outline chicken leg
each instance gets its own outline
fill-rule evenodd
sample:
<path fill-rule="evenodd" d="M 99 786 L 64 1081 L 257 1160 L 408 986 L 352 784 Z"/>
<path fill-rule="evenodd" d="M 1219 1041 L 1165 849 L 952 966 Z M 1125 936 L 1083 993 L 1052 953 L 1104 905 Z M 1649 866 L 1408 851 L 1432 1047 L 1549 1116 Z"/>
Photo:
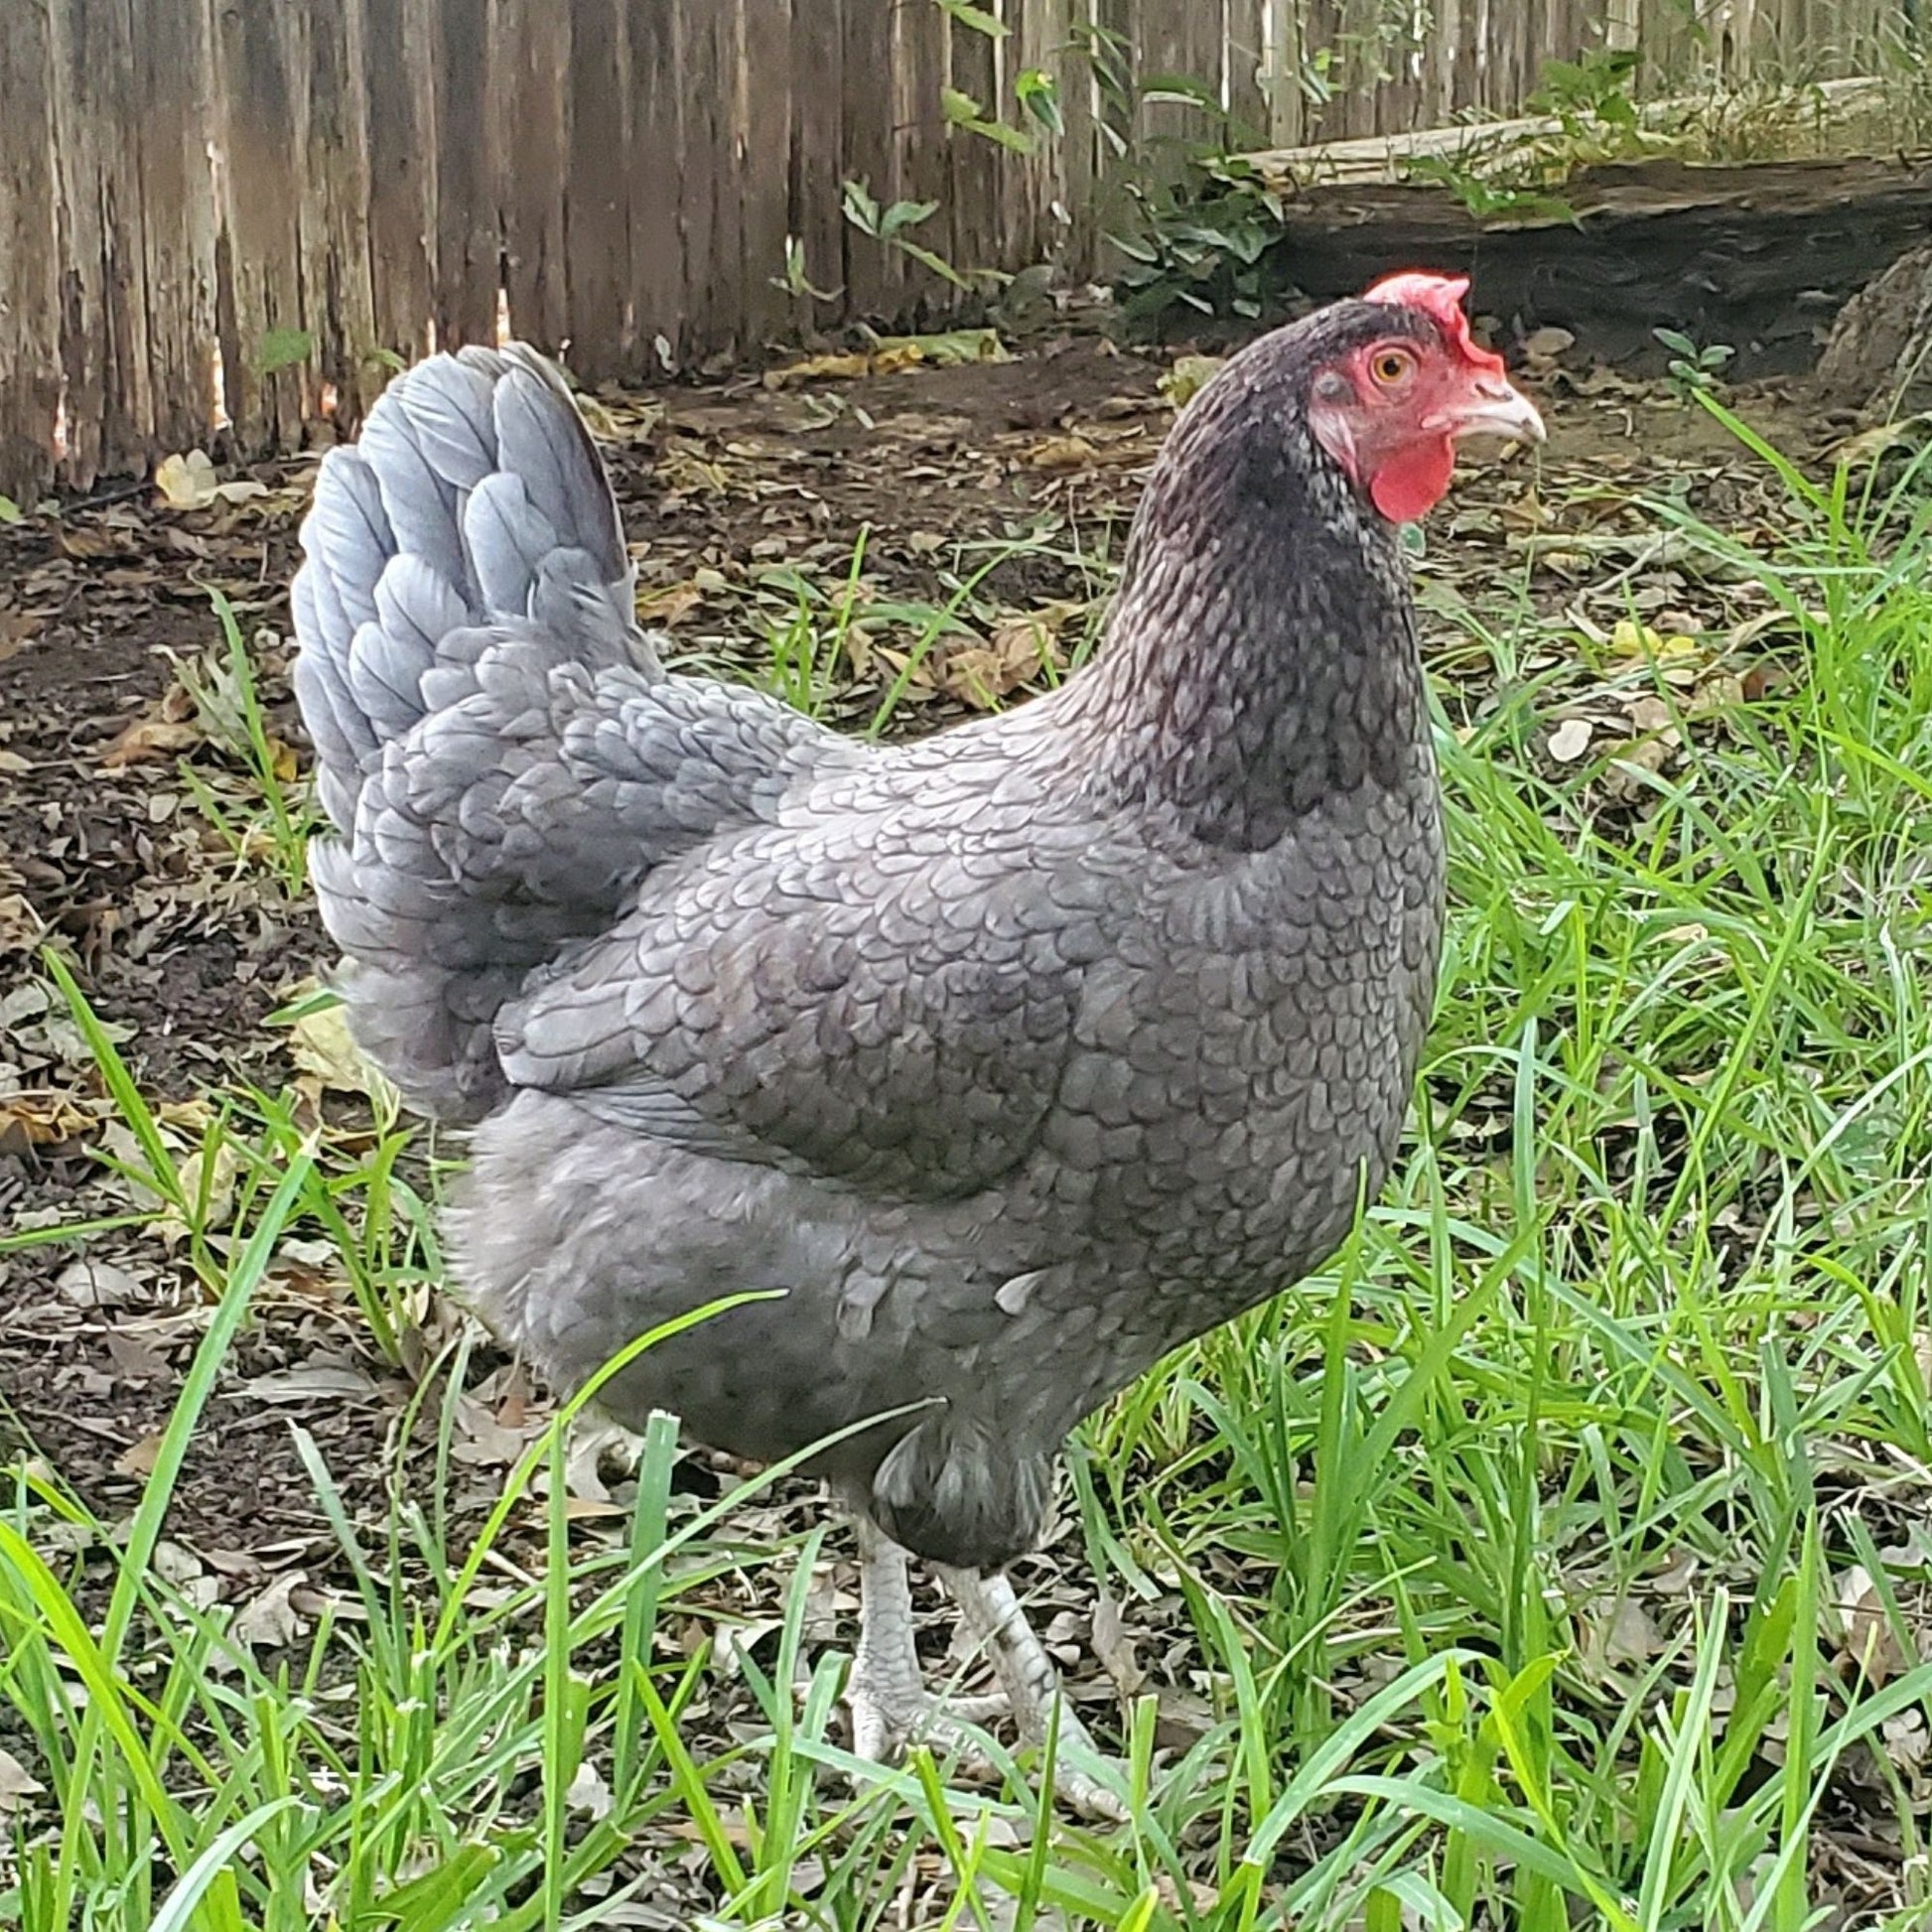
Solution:
<path fill-rule="evenodd" d="M 1054 1664 L 1028 1619 L 1008 1578 L 1003 1572 L 984 1577 L 974 1572 L 935 1566 L 936 1575 L 959 1606 L 968 1628 L 986 1647 L 1024 1740 L 1043 1746 L 1054 1726 L 1054 1704 L 1059 1703 L 1053 1778 L 1058 1795 L 1078 1813 L 1097 1822 L 1125 1823 L 1128 1815 L 1122 1799 L 1093 1773 L 1093 1767 L 1108 1762 L 1067 1699 Z"/>
<path fill-rule="evenodd" d="M 853 1512 L 860 1556 L 861 1629 L 845 1697 L 852 1715 L 855 1754 L 875 1762 L 892 1762 L 911 1743 L 923 1738 L 960 1746 L 968 1754 L 981 1757 L 960 1727 L 1004 1716 L 1010 1706 L 1005 1692 L 984 1698 L 941 1701 L 925 1688 L 916 1652 L 907 1553 L 884 1534 L 864 1513 Z"/>
<path fill-rule="evenodd" d="M 995 1769 L 969 1729 L 1011 1712 L 1025 1740 L 1043 1745 L 1051 1725 L 1053 1701 L 1062 1695 L 1056 1671 L 1003 1574 L 986 1580 L 973 1573 L 935 1567 L 937 1576 L 959 1606 L 969 1632 L 986 1646 L 1002 1690 L 986 1697 L 940 1700 L 925 1687 L 916 1653 L 906 1552 L 883 1533 L 862 1510 L 852 1511 L 860 1552 L 861 1632 L 847 1688 L 855 1754 L 874 1762 L 891 1762 L 913 1742 L 925 1740 L 956 1750 L 964 1760 L 986 1771 Z M 1102 1755 L 1069 1705 L 1061 1704 L 1054 1775 L 1057 1794 L 1082 1817 L 1117 1823 L 1126 1816 L 1121 1801 L 1090 1770 Z"/>

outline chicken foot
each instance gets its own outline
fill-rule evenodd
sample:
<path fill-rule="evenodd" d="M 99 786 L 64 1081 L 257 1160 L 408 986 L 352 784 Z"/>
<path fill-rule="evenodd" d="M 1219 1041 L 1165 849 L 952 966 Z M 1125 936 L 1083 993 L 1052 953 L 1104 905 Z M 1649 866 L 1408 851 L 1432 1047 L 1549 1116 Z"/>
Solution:
<path fill-rule="evenodd" d="M 956 1751 L 963 1762 L 996 1777 L 999 1771 L 969 1728 L 1013 1713 L 1024 1739 L 1044 1743 L 1055 1698 L 1061 1694 L 1056 1671 L 1003 1576 L 987 1581 L 967 1572 L 936 1570 L 974 1637 L 985 1644 L 1003 1689 L 993 1695 L 943 1700 L 926 1689 L 915 1649 L 907 1555 L 861 1512 L 853 1511 L 860 1556 L 861 1632 L 846 1691 L 856 1756 L 880 1763 L 895 1761 L 910 1743 L 927 1741 Z M 1101 1754 L 1071 1709 L 1063 1705 L 1058 1725 L 1055 1783 L 1058 1794 L 1077 1813 L 1107 1823 L 1125 1816 L 1119 1800 L 1076 1759 L 1099 1760 Z"/>
<path fill-rule="evenodd" d="M 845 1697 L 853 1719 L 854 1753 L 873 1762 L 892 1762 L 912 1742 L 924 1739 L 957 1746 L 977 1759 L 983 1759 L 961 1727 L 1007 1715 L 1008 1695 L 944 1701 L 926 1689 L 916 1654 L 907 1553 L 862 1514 L 854 1514 L 860 1554 L 861 1630 Z"/>
<path fill-rule="evenodd" d="M 1059 1702 L 1053 1772 L 1056 1793 L 1076 1812 L 1098 1822 L 1125 1823 L 1128 1815 L 1121 1797 L 1093 1775 L 1092 1767 L 1109 1762 L 1065 1697 L 1056 1667 L 1029 1620 L 1005 1573 L 983 1577 L 974 1572 L 935 1566 L 937 1576 L 959 1606 L 968 1628 L 986 1647 L 1024 1739 L 1043 1747 L 1054 1727 L 1054 1704 Z"/>

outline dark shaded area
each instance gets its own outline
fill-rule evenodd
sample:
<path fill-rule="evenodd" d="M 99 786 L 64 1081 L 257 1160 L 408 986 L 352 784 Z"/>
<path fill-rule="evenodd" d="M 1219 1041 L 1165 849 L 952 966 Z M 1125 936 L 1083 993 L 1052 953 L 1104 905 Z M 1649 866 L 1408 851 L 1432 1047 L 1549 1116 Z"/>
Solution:
<path fill-rule="evenodd" d="M 1574 332 L 1583 349 L 1609 360 L 1661 371 L 1668 354 L 1652 336 L 1658 326 L 1675 328 L 1699 343 L 1734 345 L 1734 378 L 1793 372 L 1811 366 L 1837 310 L 1894 259 L 1932 237 L 1932 163 L 1859 159 L 1704 166 L 1666 160 L 1602 166 L 1580 173 L 1561 193 L 1578 217 L 1574 224 L 1551 212 L 1474 215 L 1443 187 L 1377 184 L 1311 188 L 1289 205 L 1274 255 L 1283 282 L 1321 302 L 1356 292 L 1381 272 L 1420 266 L 1460 270 L 1473 276 L 1476 309 L 1527 330 L 1554 325 Z"/>

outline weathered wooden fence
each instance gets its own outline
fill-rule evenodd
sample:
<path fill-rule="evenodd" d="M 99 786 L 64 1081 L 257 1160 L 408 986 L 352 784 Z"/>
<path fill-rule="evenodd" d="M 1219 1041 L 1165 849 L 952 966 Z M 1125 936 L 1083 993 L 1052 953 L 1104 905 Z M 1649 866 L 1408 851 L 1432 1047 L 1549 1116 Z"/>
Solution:
<path fill-rule="evenodd" d="M 913 237 L 956 265 L 1014 267 L 1049 256 L 1089 266 L 1120 99 L 1097 86 L 1081 42 L 1097 32 L 1147 80 L 1185 75 L 1253 134 L 1280 145 L 1434 124 L 1463 110 L 1517 108 L 1550 58 L 1571 58 L 1601 41 L 1643 46 L 1653 85 L 1697 62 L 1826 70 L 1856 69 L 1908 0 L 0 0 L 0 491 L 17 495 L 139 468 L 227 422 L 248 449 L 294 444 L 326 417 L 350 420 L 395 364 L 430 343 L 490 338 L 502 313 L 593 380 L 741 347 L 840 316 L 899 314 L 943 285 L 844 219 L 841 184 L 939 206 Z M 1015 81 L 1032 69 L 1057 78 L 1066 131 L 1023 154 L 948 121 L 945 88 L 1016 120 Z M 1185 130 L 1200 109 L 1149 103 L 1129 137 Z M 784 287 L 788 241 L 808 281 L 831 300 Z"/>

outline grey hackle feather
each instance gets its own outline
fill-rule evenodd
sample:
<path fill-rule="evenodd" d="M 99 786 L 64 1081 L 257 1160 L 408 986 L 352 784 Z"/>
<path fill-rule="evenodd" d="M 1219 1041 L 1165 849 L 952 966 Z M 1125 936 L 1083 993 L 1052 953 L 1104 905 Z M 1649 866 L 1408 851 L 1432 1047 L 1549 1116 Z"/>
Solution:
<path fill-rule="evenodd" d="M 569 1387 L 648 1327 L 742 1290 L 782 1290 L 646 1351 L 605 1393 L 621 1420 L 672 1409 L 699 1440 L 752 1458 L 779 1457 L 871 1417 L 924 1405 L 830 1451 L 823 1470 L 899 1544 L 959 1570 L 999 1567 L 1035 1540 L 1064 1432 L 1168 1350 L 1290 1284 L 1330 1255 L 1393 1158 L 1435 986 L 1444 889 L 1438 794 L 1407 577 L 1392 531 L 1310 435 L 1304 410 L 1315 366 L 1371 340 L 1438 328 L 1418 312 L 1345 303 L 1251 345 L 1189 406 L 1168 443 L 1138 516 L 1104 652 L 1054 695 L 907 746 L 851 743 L 751 690 L 666 673 L 633 617 L 632 584 L 609 483 L 562 380 L 524 348 L 436 356 L 391 384 L 355 446 L 325 460 L 297 586 L 298 689 L 338 836 L 318 840 L 313 868 L 358 1038 L 419 1109 L 474 1126 L 474 1166 L 452 1229 L 460 1287 L 488 1321 Z"/>

